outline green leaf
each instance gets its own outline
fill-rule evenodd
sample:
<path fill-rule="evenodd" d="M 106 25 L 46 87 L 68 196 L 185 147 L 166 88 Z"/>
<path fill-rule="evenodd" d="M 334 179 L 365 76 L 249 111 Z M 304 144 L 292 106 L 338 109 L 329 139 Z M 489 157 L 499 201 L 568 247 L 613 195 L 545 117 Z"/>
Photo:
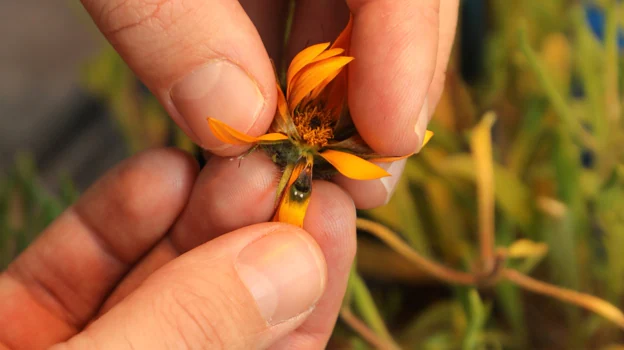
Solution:
<path fill-rule="evenodd" d="M 463 338 L 462 349 L 467 350 L 479 349 L 482 341 L 482 336 L 485 330 L 485 324 L 489 315 L 489 308 L 485 306 L 481 299 L 477 290 L 473 288 L 459 288 L 465 291 L 459 293 L 463 294 L 464 305 L 467 321 L 467 326 Z"/>
<path fill-rule="evenodd" d="M 364 281 L 354 269 L 352 272 L 350 279 L 352 291 L 352 298 L 354 310 L 360 315 L 365 323 L 379 336 L 389 341 L 393 340 L 376 305 Z"/>
<path fill-rule="evenodd" d="M 511 172 L 499 164 L 494 164 L 495 197 L 496 203 L 504 213 L 525 231 L 529 231 L 532 218 L 532 197 L 529 188 L 523 183 Z M 473 182 L 475 181 L 476 177 L 474 162 L 472 158 L 469 154 L 458 154 L 446 158 L 440 161 L 440 169 L 445 177 L 458 178 Z"/>
<path fill-rule="evenodd" d="M 374 209 L 365 211 L 366 215 L 379 222 L 385 225 L 402 235 L 411 246 L 420 253 L 425 256 L 431 256 L 431 248 L 427 237 L 424 231 L 417 207 L 412 193 L 410 189 L 408 178 L 404 176 L 397 184 L 395 192 L 393 197 L 388 204 Z"/>

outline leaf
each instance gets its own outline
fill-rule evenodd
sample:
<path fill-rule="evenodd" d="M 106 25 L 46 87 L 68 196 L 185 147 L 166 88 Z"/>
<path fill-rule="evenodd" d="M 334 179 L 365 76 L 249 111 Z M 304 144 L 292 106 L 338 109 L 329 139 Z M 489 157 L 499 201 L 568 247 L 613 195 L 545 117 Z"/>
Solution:
<path fill-rule="evenodd" d="M 510 245 L 507 249 L 508 257 L 511 258 L 520 258 L 541 257 L 545 255 L 548 251 L 548 246 L 544 243 L 534 242 L 530 240 L 526 239 L 519 239 Z"/>
<path fill-rule="evenodd" d="M 349 282 L 352 283 L 350 287 L 352 291 L 351 296 L 354 309 L 361 315 L 365 323 L 379 336 L 387 340 L 392 341 L 392 338 L 376 305 L 364 281 L 354 269 L 352 271 Z"/>
<path fill-rule="evenodd" d="M 374 209 L 365 211 L 365 213 L 373 219 L 391 228 L 400 234 L 406 239 L 410 246 L 424 256 L 431 256 L 431 249 L 429 240 L 423 228 L 419 212 L 409 185 L 409 181 L 406 177 L 402 177 L 397 184 L 394 195 L 388 204 Z"/>
<path fill-rule="evenodd" d="M 438 234 L 432 237 L 440 248 L 446 261 L 457 261 L 469 255 L 469 249 L 466 245 L 466 229 L 468 225 L 464 219 L 464 214 L 456 203 L 456 200 L 448 185 L 439 178 L 435 177 L 429 177 L 424 189 L 427 199 L 430 215 Z"/>
<path fill-rule="evenodd" d="M 494 164 L 494 192 L 496 203 L 504 213 L 508 216 L 525 231 L 529 231 L 532 220 L 532 196 L 529 188 L 523 183 L 512 173 L 501 165 Z M 468 154 L 460 154 L 458 155 L 450 156 L 440 161 L 439 168 L 443 175 L 448 177 L 457 178 L 474 182 L 476 178 L 474 162 Z"/>
<path fill-rule="evenodd" d="M 460 288 L 458 289 L 466 291 L 462 292 L 464 299 L 464 310 L 467 320 L 467 326 L 463 338 L 462 348 L 465 350 L 479 349 L 480 339 L 485 330 L 485 324 L 489 315 L 489 307 L 486 307 L 480 297 L 476 289 L 472 288 Z"/>

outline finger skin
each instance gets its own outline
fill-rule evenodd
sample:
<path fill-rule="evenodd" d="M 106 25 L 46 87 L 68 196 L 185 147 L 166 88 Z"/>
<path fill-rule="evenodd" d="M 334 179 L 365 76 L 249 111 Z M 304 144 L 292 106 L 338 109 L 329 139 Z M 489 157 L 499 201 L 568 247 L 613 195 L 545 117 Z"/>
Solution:
<path fill-rule="evenodd" d="M 256 27 L 261 37 L 265 47 L 270 57 L 278 68 L 281 61 L 284 47 L 283 43 L 284 39 L 284 32 L 286 24 L 285 18 L 287 18 L 288 12 L 288 1 L 284 0 L 239 0 L 240 4 Z"/>
<path fill-rule="evenodd" d="M 255 153 L 242 160 L 239 168 L 238 162 L 213 156 L 200 175 L 188 205 L 173 229 L 169 238 L 160 243 L 121 284 L 120 288 L 114 292 L 105 307 L 107 311 L 138 287 L 150 274 L 182 253 L 234 229 L 271 219 L 278 173 L 274 165 L 263 154 Z M 321 247 L 328 265 L 328 277 L 326 291 L 309 318 L 303 325 L 279 342 L 278 346 L 293 344 L 306 344 L 313 348 L 323 348 L 332 331 L 346 287 L 349 272 L 355 253 L 355 212 L 353 203 L 349 196 L 336 185 L 322 181 L 315 181 L 311 201 L 304 224 L 305 228 Z"/>
<path fill-rule="evenodd" d="M 145 152 L 131 158 L 114 168 L 88 190 L 75 205 L 54 221 L 28 249 L 18 257 L 0 277 L 0 342 L 10 347 L 41 348 L 65 339 L 83 327 L 94 314 L 113 287 L 137 260 L 162 238 L 184 207 L 198 169 L 194 161 L 187 153 L 169 149 L 160 149 Z"/>
<path fill-rule="evenodd" d="M 440 20 L 439 41 L 436 66 L 428 97 L 431 108 L 430 113 L 432 114 L 439 101 L 443 91 L 447 68 L 455 36 L 459 6 L 459 0 L 440 0 Z"/>
<path fill-rule="evenodd" d="M 240 148 L 232 149 L 218 142 L 210 133 L 205 120 L 209 115 L 182 115 L 192 113 L 175 107 L 170 93 L 174 85 L 200 68 L 211 62 L 224 61 L 240 67 L 256 84 L 264 99 L 264 105 L 258 113 L 257 119 L 252 115 L 242 115 L 230 125 L 253 135 L 260 135 L 266 131 L 272 120 L 276 102 L 275 79 L 271 63 L 256 29 L 238 2 L 234 0 L 81 0 L 100 30 L 143 83 L 152 91 L 174 120 L 195 142 L 204 147 L 210 147 L 213 152 L 231 155 L 240 152 Z M 243 110 L 248 101 L 229 101 L 228 109 Z"/>
<path fill-rule="evenodd" d="M 287 62 L 289 63 L 295 55 L 307 47 L 318 43 L 327 42 L 333 42 L 344 28 L 349 20 L 349 9 L 343 1 L 329 0 L 298 0 L 295 9 L 292 27 L 287 48 Z"/>
<path fill-rule="evenodd" d="M 328 281 L 325 293 L 312 313 L 303 324 L 294 331 L 276 343 L 271 349 L 320 349 L 325 348 L 334 328 L 346 289 L 349 275 L 356 251 L 356 245 L 355 208 L 349 196 L 336 185 L 328 182 L 316 181 L 312 199 L 308 210 L 310 214 L 305 218 L 304 227 L 314 238 L 318 243 L 325 256 L 328 266 Z"/>
<path fill-rule="evenodd" d="M 246 227 L 219 237 L 186 253 L 160 269 L 145 280 L 138 289 L 81 333 L 56 349 L 95 349 L 99 348 L 132 349 L 202 348 L 235 349 L 265 348 L 301 324 L 309 314 L 310 310 L 272 326 L 261 316 L 256 303 L 240 278 L 235 267 L 238 255 L 247 246 L 267 235 L 279 235 L 283 239 L 304 239 L 317 254 L 322 255 L 313 239 L 303 230 L 290 225 L 277 223 L 266 223 Z M 323 272 L 327 266 L 321 260 Z"/>
<path fill-rule="evenodd" d="M 422 141 L 422 136 L 416 135 L 415 128 L 434 74 L 438 43 L 438 20 L 439 0 L 351 0 L 347 2 L 354 16 L 354 20 L 350 53 L 355 59 L 349 66 L 349 105 L 354 122 L 359 132 L 367 143 L 379 154 L 397 156 L 412 153 L 418 149 Z"/>
<path fill-rule="evenodd" d="M 239 164 L 238 160 L 213 156 L 201 171 L 195 184 L 188 204 L 166 238 L 161 241 L 127 276 L 113 292 L 101 309 L 101 313 L 108 311 L 138 287 L 152 273 L 183 253 L 226 233 L 249 225 L 269 221 L 272 216 L 278 172 L 274 164 L 258 151 L 244 158 Z"/>

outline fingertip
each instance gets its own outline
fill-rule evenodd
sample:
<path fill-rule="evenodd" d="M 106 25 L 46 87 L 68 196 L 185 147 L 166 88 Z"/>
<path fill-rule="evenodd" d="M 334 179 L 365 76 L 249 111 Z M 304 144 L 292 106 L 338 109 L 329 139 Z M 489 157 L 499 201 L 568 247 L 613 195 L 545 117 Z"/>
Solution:
<path fill-rule="evenodd" d="M 186 251 L 222 234 L 249 225 L 270 220 L 275 204 L 275 193 L 278 176 L 278 170 L 271 160 L 260 152 L 254 152 L 241 159 L 235 158 L 211 157 L 201 172 L 196 182 L 189 202 L 172 231 L 171 238 L 180 251 Z"/>
<path fill-rule="evenodd" d="M 275 83 L 274 75 L 269 76 L 263 71 L 258 79 L 243 67 L 238 64 L 227 59 L 212 59 L 207 63 L 195 69 L 174 84 L 169 94 L 172 105 L 174 120 L 181 121 L 182 126 L 188 126 L 195 140 L 201 147 L 221 156 L 239 155 L 246 147 L 235 147 L 218 140 L 212 132 L 206 121 L 207 117 L 214 118 L 243 133 L 253 136 L 258 136 L 266 132 L 273 118 L 276 100 Z M 272 72 L 271 66 L 266 64 L 265 70 Z"/>
<path fill-rule="evenodd" d="M 375 208 L 387 204 L 396 189 L 397 184 L 401 177 L 406 163 L 406 158 L 398 161 L 387 163 L 379 163 L 378 165 L 386 169 L 391 176 L 379 179 L 363 181 L 358 181 L 347 178 L 341 175 L 337 175 L 334 180 L 339 185 L 353 198 L 356 208 L 362 210 Z"/>
<path fill-rule="evenodd" d="M 415 130 L 420 114 L 424 113 L 425 100 L 435 71 L 438 40 L 438 16 L 439 0 L 414 1 L 350 1 L 349 5 L 354 13 L 354 22 L 350 53 L 356 58 L 349 66 L 349 105 L 354 122 L 359 132 L 366 142 L 377 152 L 384 155 L 399 156 L 415 152 L 419 148 L 422 138 Z"/>
<path fill-rule="evenodd" d="M 157 213 L 171 213 L 164 216 L 158 215 L 159 219 L 170 219 L 169 215 L 177 215 L 186 202 L 199 169 L 198 165 L 191 155 L 183 151 L 171 148 L 158 148 L 141 152 L 125 160 L 114 168 L 84 193 L 76 204 L 75 209 L 88 217 L 93 217 L 93 222 L 101 222 L 100 216 L 112 209 L 127 220 L 134 220 L 143 227 L 149 223 L 141 224 L 141 221 Z M 159 220 L 148 220 L 160 227 Z"/>
<path fill-rule="evenodd" d="M 344 190 L 337 185 L 330 182 L 317 180 L 315 181 L 311 200 L 304 223 L 304 228 L 318 241 L 321 246 L 330 247 L 340 251 L 341 256 L 348 260 L 355 252 L 355 207 L 352 199 Z"/>

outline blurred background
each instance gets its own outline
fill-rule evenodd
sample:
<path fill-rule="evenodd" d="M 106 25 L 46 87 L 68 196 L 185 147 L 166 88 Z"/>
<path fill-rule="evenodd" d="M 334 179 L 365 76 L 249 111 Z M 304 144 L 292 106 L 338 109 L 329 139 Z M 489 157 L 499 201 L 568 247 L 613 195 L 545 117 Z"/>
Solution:
<path fill-rule="evenodd" d="M 413 252 L 458 270 L 477 271 L 483 202 L 476 200 L 489 173 L 494 194 L 493 225 L 496 244 L 509 257 L 500 264 L 537 279 L 604 299 L 621 309 L 624 305 L 624 129 L 622 124 L 624 23 L 623 5 L 618 0 L 463 0 L 454 52 L 450 64 L 445 91 L 431 124 L 436 136 L 422 153 L 410 160 L 391 204 L 359 215 L 389 227 Z M 41 0 L 0 1 L 0 37 L 0 146 L 0 268 L 4 268 L 47 225 L 102 173 L 132 153 L 151 146 L 174 145 L 196 153 L 194 147 L 176 127 L 99 34 L 78 2 L 59 3 Z M 557 299 L 527 292 L 510 281 L 499 281 L 480 289 L 437 281 L 370 231 L 360 230 L 358 240 L 358 255 L 342 315 L 329 348 L 364 349 L 373 347 L 368 336 L 354 330 L 349 315 L 361 321 L 378 341 L 408 349 L 624 349 L 623 329 L 599 315 Z M 493 143 L 490 168 L 483 166 L 482 142 Z M 480 122 L 488 111 L 497 116 L 493 127 Z"/>

